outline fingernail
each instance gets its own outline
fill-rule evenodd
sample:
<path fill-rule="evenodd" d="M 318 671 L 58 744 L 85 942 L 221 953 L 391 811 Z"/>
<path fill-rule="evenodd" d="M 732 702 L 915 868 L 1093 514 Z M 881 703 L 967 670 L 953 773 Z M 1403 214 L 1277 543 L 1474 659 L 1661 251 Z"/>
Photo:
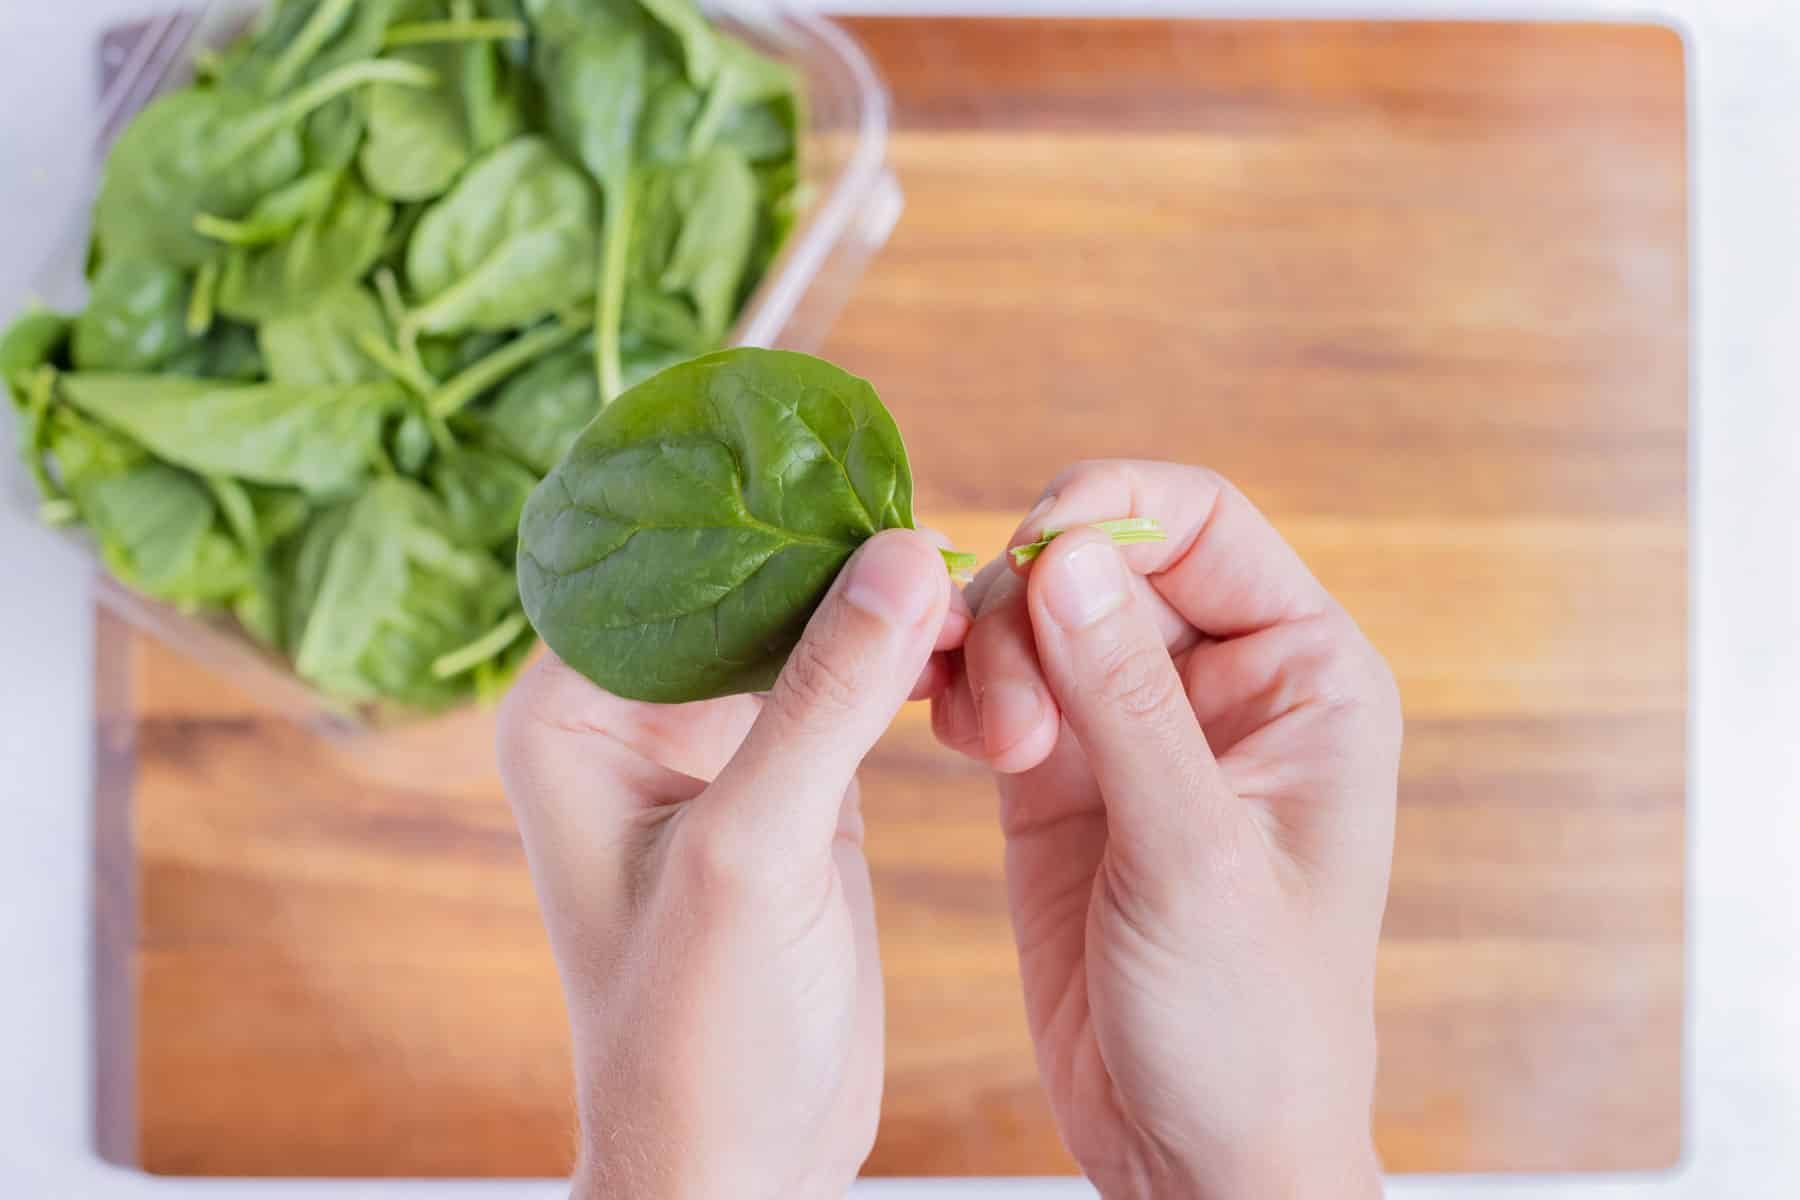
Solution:
<path fill-rule="evenodd" d="M 1043 497 L 1024 518 L 1020 528 L 1029 539 L 1034 540 L 1042 535 L 1043 531 L 1037 523 L 1056 505 L 1057 495 L 1052 493 Z"/>
<path fill-rule="evenodd" d="M 904 627 L 919 623 L 925 616 L 941 583 L 929 572 L 932 567 L 942 576 L 941 559 L 933 552 L 929 563 L 921 548 L 905 535 L 883 534 L 868 541 L 852 560 L 844 594 L 847 603 L 893 626 Z"/>
<path fill-rule="evenodd" d="M 1125 569 L 1117 551 L 1104 539 L 1083 540 L 1065 553 L 1050 556 L 1037 567 L 1044 593 L 1044 601 L 1052 618 L 1066 629 L 1081 630 L 1092 626 L 1124 605 L 1128 597 Z"/>
<path fill-rule="evenodd" d="M 1014 682 L 1000 682 L 983 690 L 979 705 L 979 724 L 988 754 L 1000 754 L 1015 745 L 1035 728 L 1045 710 L 1045 702 L 1041 693 L 1030 685 Z"/>

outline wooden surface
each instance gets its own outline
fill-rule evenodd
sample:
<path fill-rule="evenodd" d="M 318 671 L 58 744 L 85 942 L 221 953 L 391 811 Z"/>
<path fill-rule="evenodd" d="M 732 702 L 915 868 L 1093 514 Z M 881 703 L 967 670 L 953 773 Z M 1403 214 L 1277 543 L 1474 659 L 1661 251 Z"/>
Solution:
<path fill-rule="evenodd" d="M 1375 1124 L 1395 1171 L 1656 1168 L 1679 1155 L 1686 586 L 1687 348 L 1683 57 L 1673 32 L 1630 26 L 856 21 L 897 94 L 893 158 L 909 197 L 905 218 L 841 321 L 828 353 L 874 380 L 908 431 L 924 517 L 970 548 L 992 551 L 1054 469 L 1076 457 L 1137 454 L 1204 462 L 1234 477 L 1265 507 L 1391 658 L 1409 719 L 1393 890 L 1380 962 L 1381 1075 Z M 259 713 L 219 680 L 102 620 L 99 818 L 101 1143 L 113 1157 L 172 1174 L 549 1174 L 567 1167 L 572 1132 L 563 1012 L 508 810 L 490 776 L 426 771 L 404 786 L 365 783 L 323 742 Z M 875 1174 L 1057 1173 L 1069 1169 L 1036 1088 L 1004 912 L 989 784 L 931 743 L 921 712 L 909 712 L 870 763 L 867 806 L 888 977 L 891 1060 Z"/>

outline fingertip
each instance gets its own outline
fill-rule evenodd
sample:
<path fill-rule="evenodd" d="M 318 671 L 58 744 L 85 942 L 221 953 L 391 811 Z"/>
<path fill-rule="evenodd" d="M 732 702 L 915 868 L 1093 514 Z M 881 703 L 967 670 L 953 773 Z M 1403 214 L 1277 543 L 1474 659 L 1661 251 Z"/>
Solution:
<path fill-rule="evenodd" d="M 1056 507 L 1059 498 L 1054 483 L 1040 498 L 1031 510 L 1026 514 L 1009 539 L 1007 547 L 1009 560 L 1011 548 L 1041 539 L 1045 530 L 1045 520 Z"/>
<path fill-rule="evenodd" d="M 951 601 L 939 630 L 934 647 L 935 652 L 941 653 L 957 649 L 964 643 L 972 624 L 972 616 L 960 590 L 952 593 Z"/>
<path fill-rule="evenodd" d="M 984 762 L 981 745 L 981 737 L 973 698 L 966 675 L 958 672 L 932 702 L 932 730 L 940 743 L 949 749 Z"/>
<path fill-rule="evenodd" d="M 999 772 L 1009 774 L 1019 773 L 1040 765 L 1054 746 L 1060 718 L 1048 693 L 1037 684 L 1015 680 L 1004 680 L 989 687 L 979 698 L 979 723 L 986 760 Z"/>
<path fill-rule="evenodd" d="M 1053 716 L 1038 725 L 1026 736 L 1002 753 L 989 757 L 989 764 L 997 773 L 1012 775 L 1028 772 L 1043 764 L 1053 754 L 1060 732 L 1060 718 Z"/>
<path fill-rule="evenodd" d="M 1105 534 L 1089 529 L 1074 529 L 1054 540 L 1039 556 L 1028 582 L 1029 598 L 1034 617 L 1046 617 L 1064 632 L 1075 633 L 1091 628 L 1125 606 L 1131 600 L 1131 576 L 1118 550 Z"/>
<path fill-rule="evenodd" d="M 948 608 L 951 589 L 941 556 L 925 537 L 914 530 L 894 529 L 883 531 L 868 539 L 852 558 L 848 566 L 843 593 L 843 601 L 897 629 L 908 629 L 938 617 Z"/>
<path fill-rule="evenodd" d="M 926 663 L 908 696 L 909 703 L 931 699 L 947 688 L 951 680 L 951 669 L 945 654 L 934 654 Z"/>

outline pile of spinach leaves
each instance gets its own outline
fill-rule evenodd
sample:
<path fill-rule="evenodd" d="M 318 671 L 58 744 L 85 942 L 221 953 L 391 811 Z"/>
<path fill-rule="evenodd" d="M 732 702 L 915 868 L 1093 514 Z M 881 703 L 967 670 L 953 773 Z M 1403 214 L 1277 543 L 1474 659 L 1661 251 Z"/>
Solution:
<path fill-rule="evenodd" d="M 28 311 L 0 337 L 0 378 L 19 413 L 24 451 L 51 521 L 84 525 L 121 581 L 186 610 L 225 613 L 317 687 L 343 701 L 439 708 L 501 687 L 533 644 L 515 584 L 516 527 L 528 494 L 609 399 L 659 370 L 718 347 L 786 234 L 797 206 L 800 99 L 790 70 L 709 25 L 690 0 L 277 0 L 243 38 L 199 62 L 195 84 L 159 97 L 123 132 L 107 160 L 95 209 L 87 309 L 75 315 Z"/>

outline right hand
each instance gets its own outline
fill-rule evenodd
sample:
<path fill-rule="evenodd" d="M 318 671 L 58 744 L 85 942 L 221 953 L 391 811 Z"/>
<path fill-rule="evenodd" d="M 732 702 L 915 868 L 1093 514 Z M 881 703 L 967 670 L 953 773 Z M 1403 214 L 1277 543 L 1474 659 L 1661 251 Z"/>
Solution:
<path fill-rule="evenodd" d="M 1062 475 L 1013 539 L 1017 545 L 1050 528 L 1071 529 L 1021 573 L 1003 557 L 969 589 L 977 615 L 949 689 L 933 702 L 939 737 L 998 769 L 1009 894 L 1030 1023 L 1041 1071 L 1064 1142 L 1106 1198 L 1379 1197 L 1382 1183 L 1369 1132 L 1375 1062 L 1372 974 L 1391 857 L 1401 720 L 1396 688 L 1383 659 L 1251 504 L 1215 474 L 1148 461 L 1081 464 Z M 1169 540 L 1119 549 L 1084 524 L 1131 515 L 1157 518 Z"/>

